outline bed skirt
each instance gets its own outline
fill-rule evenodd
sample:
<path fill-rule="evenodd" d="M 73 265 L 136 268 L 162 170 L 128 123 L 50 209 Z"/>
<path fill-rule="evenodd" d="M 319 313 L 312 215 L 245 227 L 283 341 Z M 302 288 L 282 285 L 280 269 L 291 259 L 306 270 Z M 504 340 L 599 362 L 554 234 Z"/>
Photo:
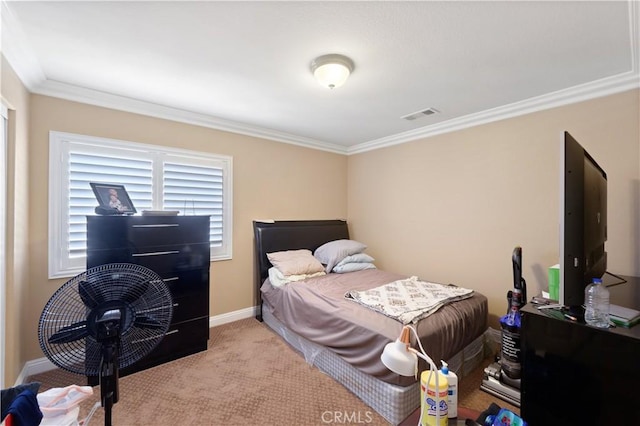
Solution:
<path fill-rule="evenodd" d="M 291 331 L 278 320 L 273 315 L 268 307 L 264 307 L 262 311 L 264 323 L 277 333 L 292 347 L 303 354 L 307 363 L 314 366 L 341 384 L 393 425 L 397 425 L 407 418 L 420 404 L 420 391 L 418 382 L 406 387 L 390 384 L 362 372 L 349 364 L 340 357 L 328 349 L 312 342 Z M 456 372 L 459 378 L 466 376 L 479 365 L 484 357 L 484 334 L 482 334 L 454 356 L 448 362 L 450 370 Z"/>

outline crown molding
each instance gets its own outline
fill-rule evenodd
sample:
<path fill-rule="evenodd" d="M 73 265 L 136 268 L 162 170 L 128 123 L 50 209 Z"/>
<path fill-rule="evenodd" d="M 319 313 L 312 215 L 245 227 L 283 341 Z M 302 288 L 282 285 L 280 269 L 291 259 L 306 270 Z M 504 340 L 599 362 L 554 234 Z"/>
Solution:
<path fill-rule="evenodd" d="M 346 154 L 345 147 L 270 129 L 218 118 L 210 115 L 198 113 L 104 92 L 51 80 L 47 80 L 31 91 L 34 93 L 92 105 L 190 124 L 249 136 L 341 154 Z"/>
<path fill-rule="evenodd" d="M 547 94 L 473 114 L 464 116 L 383 138 L 378 139 L 352 146 L 348 150 L 348 155 L 356 154 L 430 137 L 488 123 L 583 101 L 635 89 L 640 88 L 640 2 L 630 0 L 628 4 L 629 12 L 629 22 L 631 70 L 627 72 Z"/>
<path fill-rule="evenodd" d="M 30 45 L 18 21 L 5 0 L 0 0 L 2 53 L 29 92 L 97 106 L 150 116 L 259 138 L 345 155 L 348 149 L 343 146 L 274 130 L 218 118 L 213 116 L 165 106 L 47 79 L 43 69 L 34 50 Z"/>
<path fill-rule="evenodd" d="M 387 137 L 352 146 L 348 151 L 349 155 L 392 146 L 455 131 L 553 108 L 605 96 L 630 90 L 640 88 L 640 74 L 636 72 L 627 72 L 625 73 L 528 99 L 477 113 L 471 114 Z"/>
<path fill-rule="evenodd" d="M 636 61 L 634 65 L 635 70 L 510 104 L 449 120 L 424 127 L 348 147 L 329 143 L 273 130 L 222 119 L 207 115 L 170 107 L 50 80 L 46 80 L 33 89 L 33 93 L 60 98 L 72 101 L 205 127 L 329 152 L 346 155 L 356 154 L 409 142 L 540 111 L 626 91 L 640 88 L 640 75 Z M 633 58 L 639 58 L 637 53 Z"/>

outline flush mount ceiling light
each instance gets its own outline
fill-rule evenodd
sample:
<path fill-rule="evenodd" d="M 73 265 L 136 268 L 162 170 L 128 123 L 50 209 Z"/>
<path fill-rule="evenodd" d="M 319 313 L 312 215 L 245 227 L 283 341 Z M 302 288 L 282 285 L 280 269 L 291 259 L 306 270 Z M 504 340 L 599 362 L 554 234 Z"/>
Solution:
<path fill-rule="evenodd" d="M 332 89 L 343 85 L 354 68 L 354 62 L 349 58 L 339 54 L 327 54 L 319 57 L 312 61 L 311 66 L 311 70 L 318 81 L 322 86 Z"/>

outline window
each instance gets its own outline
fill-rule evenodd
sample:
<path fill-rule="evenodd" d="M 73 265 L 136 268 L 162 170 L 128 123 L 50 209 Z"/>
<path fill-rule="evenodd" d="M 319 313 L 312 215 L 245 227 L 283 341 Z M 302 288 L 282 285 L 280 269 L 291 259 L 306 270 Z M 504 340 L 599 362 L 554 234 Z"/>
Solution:
<path fill-rule="evenodd" d="M 231 259 L 232 199 L 232 157 L 115 140 L 50 131 L 49 230 L 49 278 L 74 276 L 86 270 L 86 215 L 93 215 L 97 201 L 88 182 L 123 184 L 139 214 L 142 210 L 179 210 L 181 214 L 195 214 L 210 215 L 211 261 Z"/>

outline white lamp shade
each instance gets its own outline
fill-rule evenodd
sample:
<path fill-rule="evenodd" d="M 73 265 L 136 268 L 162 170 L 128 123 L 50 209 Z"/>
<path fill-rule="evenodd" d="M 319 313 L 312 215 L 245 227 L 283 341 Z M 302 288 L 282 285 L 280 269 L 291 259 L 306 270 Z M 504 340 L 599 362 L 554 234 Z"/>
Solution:
<path fill-rule="evenodd" d="M 331 89 L 342 86 L 346 81 L 354 68 L 353 61 L 345 56 L 337 54 L 328 54 L 315 59 L 311 64 L 311 68 L 315 78 L 320 84 Z"/>
<path fill-rule="evenodd" d="M 415 376 L 417 368 L 417 357 L 415 353 L 409 351 L 406 344 L 399 339 L 386 345 L 381 356 L 382 363 L 390 370 L 397 374 L 404 376 Z"/>

